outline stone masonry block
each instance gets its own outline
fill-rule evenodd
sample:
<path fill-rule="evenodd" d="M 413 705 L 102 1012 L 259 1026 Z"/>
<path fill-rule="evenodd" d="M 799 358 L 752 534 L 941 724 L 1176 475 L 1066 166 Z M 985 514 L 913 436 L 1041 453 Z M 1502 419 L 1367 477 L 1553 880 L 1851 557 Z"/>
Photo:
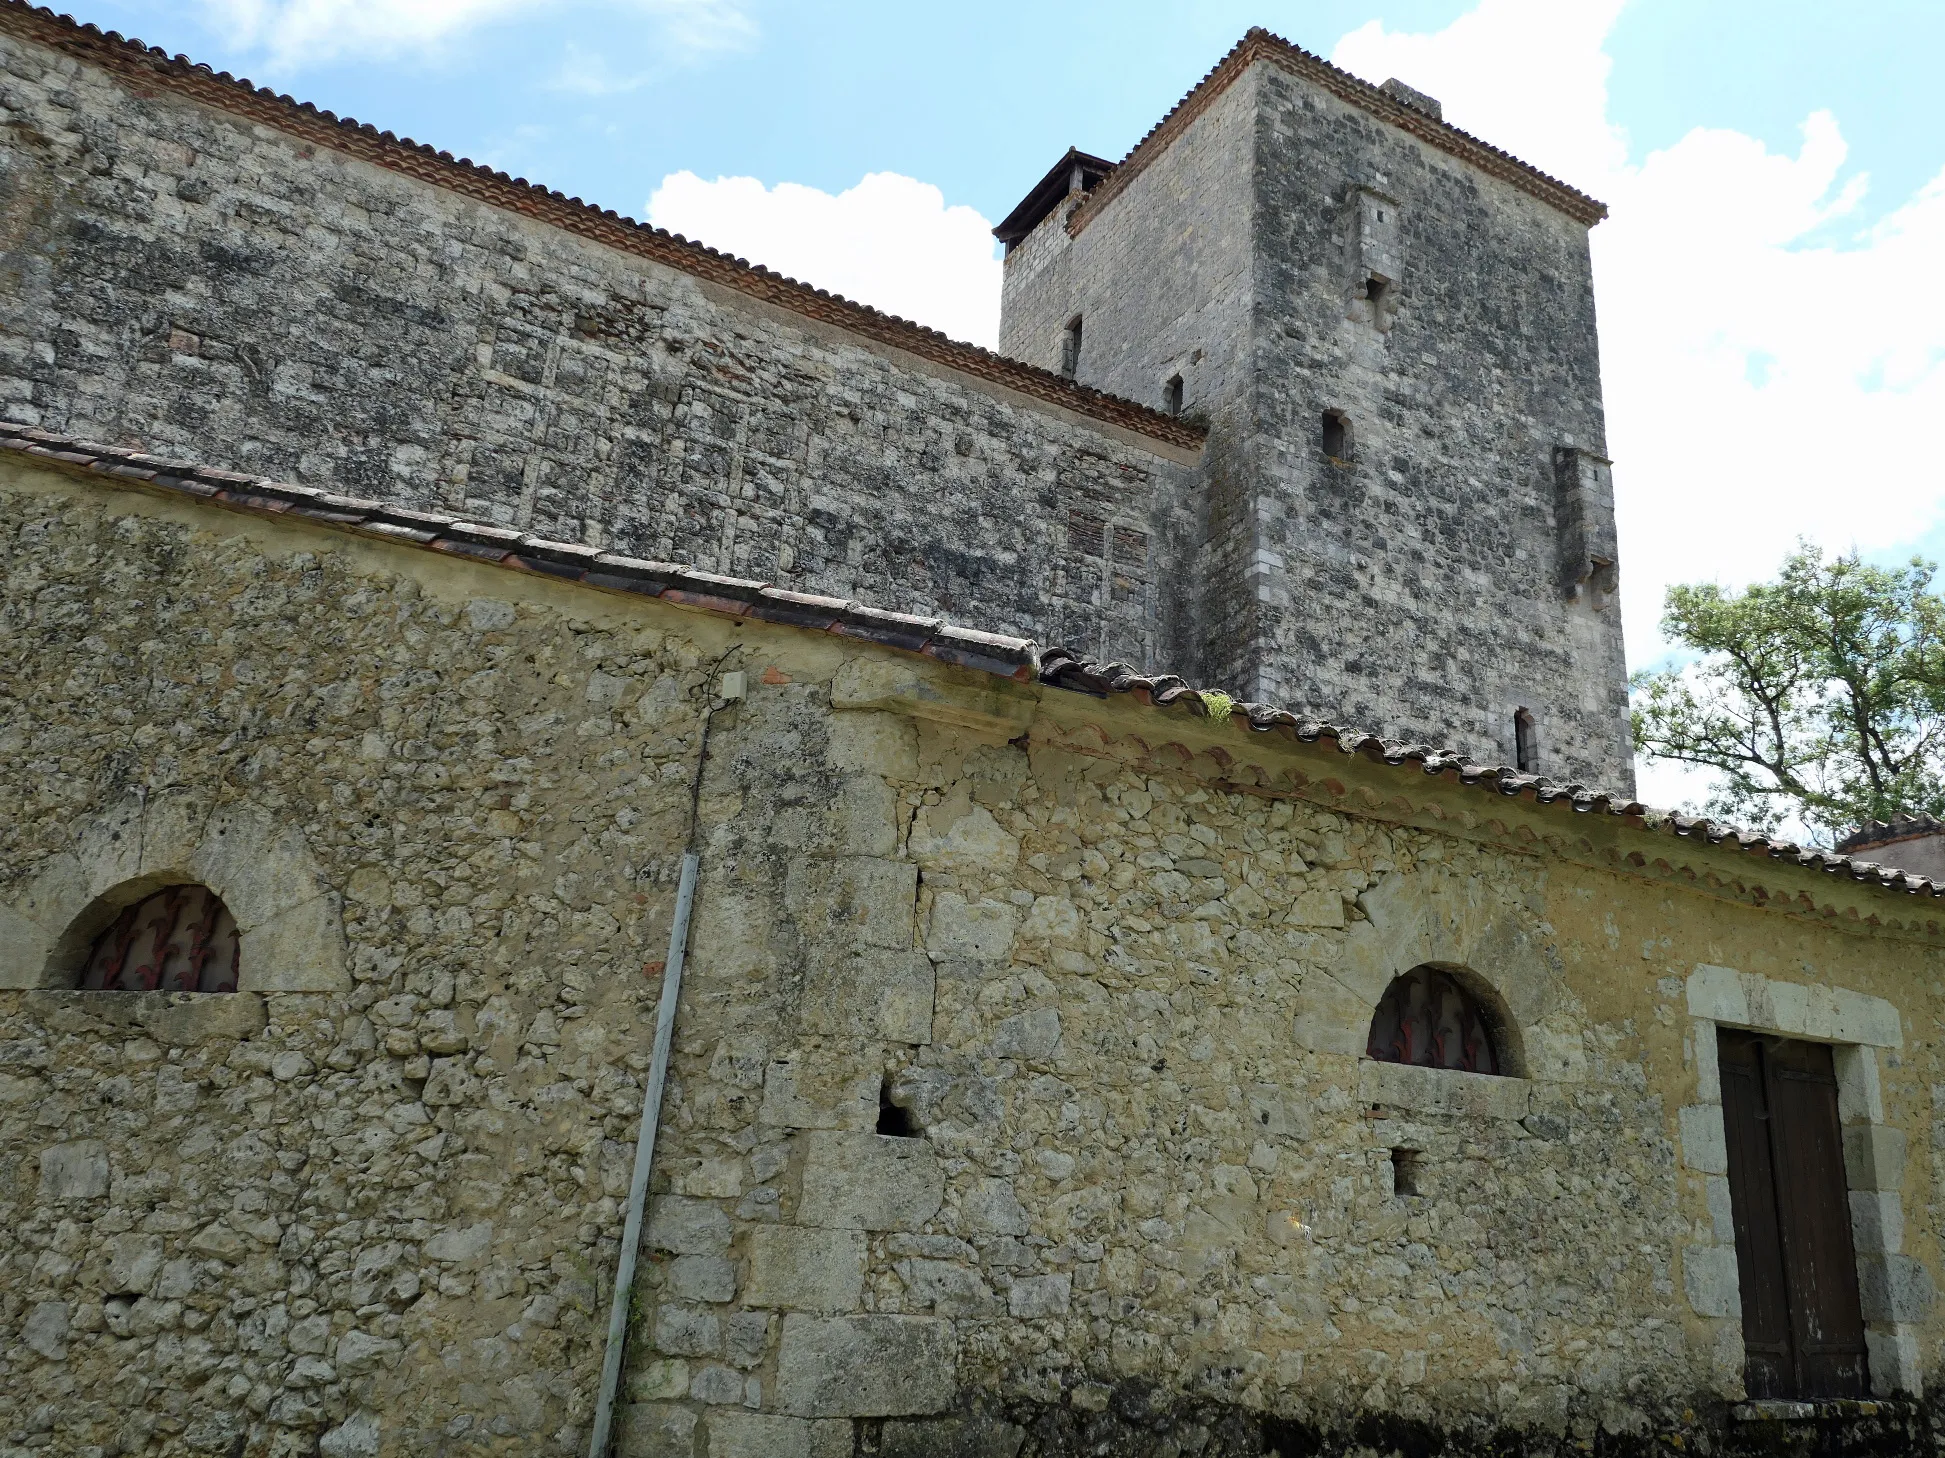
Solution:
<path fill-rule="evenodd" d="M 1887 1323 L 1924 1321 L 1931 1311 L 1935 1288 L 1931 1275 L 1923 1264 L 1912 1257 L 1898 1254 L 1866 1254 L 1859 1255 L 1859 1292 L 1863 1315 L 1867 1322 Z"/>
<path fill-rule="evenodd" d="M 843 1229 L 915 1231 L 936 1215 L 943 1201 L 943 1177 L 931 1146 L 923 1139 L 818 1131 L 808 1134 L 798 1217 L 803 1224 Z"/>
<path fill-rule="evenodd" d="M 813 952 L 805 967 L 800 1019 L 804 1032 L 863 1040 L 924 1044 L 931 1042 L 936 976 L 932 962 L 924 953 L 911 949 L 864 948 L 837 953 Z"/>
<path fill-rule="evenodd" d="M 875 1127 L 882 1074 L 874 1059 L 870 1067 L 827 1056 L 773 1060 L 766 1068 L 760 1118 L 764 1123 L 786 1128 L 807 1129 L 871 1130 Z"/>
<path fill-rule="evenodd" d="M 1848 1195 L 1855 1248 L 1858 1252 L 1895 1253 L 1901 1250 L 1904 1230 L 1904 1216 L 1901 1196 L 1895 1192 L 1852 1190 Z"/>
<path fill-rule="evenodd" d="M 1718 1318 L 1740 1318 L 1741 1304 L 1738 1266 L 1734 1246 L 1690 1246 L 1684 1247 L 1683 1260 L 1685 1289 L 1691 1307 L 1699 1315 Z"/>
<path fill-rule="evenodd" d="M 778 1405 L 786 1412 L 803 1417 L 876 1417 L 921 1415 L 943 1411 L 952 1401 L 956 1385 L 957 1340 L 951 1322 L 935 1318 L 893 1315 L 873 1315 L 827 1318 L 793 1313 L 785 1318 L 778 1361 L 776 1389 Z"/>
<path fill-rule="evenodd" d="M 1720 1105 L 1693 1105 L 1681 1108 L 1678 1115 L 1681 1133 L 1682 1159 L 1689 1169 L 1702 1173 L 1727 1175 L 1726 1139 L 1722 1111 Z"/>
<path fill-rule="evenodd" d="M 824 1313 L 839 1313 L 856 1309 L 862 1293 L 868 1241 L 862 1231 L 764 1225 L 752 1228 L 747 1238 L 749 1272 L 744 1299 L 748 1305 Z"/>
<path fill-rule="evenodd" d="M 1045 1061 L 1053 1057 L 1060 1043 L 1061 1035 L 1061 1019 L 1057 1010 L 1047 1008 L 1031 1010 L 1005 1019 L 994 1029 L 993 1050 L 998 1057 Z"/>
<path fill-rule="evenodd" d="M 1015 908 L 1002 902 L 983 900 L 970 903 L 957 892 L 942 892 L 934 899 L 925 948 L 936 959 L 956 958 L 977 961 L 1003 961 L 1008 957 L 1020 918 Z"/>
<path fill-rule="evenodd" d="M 647 1229 L 648 1243 L 652 1248 L 680 1255 L 719 1256 L 728 1253 L 731 1237 L 731 1224 L 726 1213 L 712 1202 L 673 1195 L 654 1197 L 649 1210 Z"/>
<path fill-rule="evenodd" d="M 682 1406 L 660 1403 L 632 1403 L 619 1409 L 615 1447 L 616 1458 L 695 1458 L 698 1419 L 695 1413 Z"/>
<path fill-rule="evenodd" d="M 1897 1191 L 1903 1184 L 1907 1137 L 1902 1130 L 1882 1125 L 1859 1125 L 1844 1129 L 1844 1149 L 1847 1183 L 1853 1191 Z"/>
<path fill-rule="evenodd" d="M 903 949 L 912 947 L 917 870 L 914 864 L 868 857 L 848 857 L 794 859 L 785 875 L 785 904 L 804 934 L 812 940 L 836 944 Z"/>
<path fill-rule="evenodd" d="M 851 1458 L 855 1442 L 851 1422 L 839 1419 L 810 1420 L 802 1418 L 745 1411 L 721 1410 L 708 1414 L 706 1458 Z"/>
<path fill-rule="evenodd" d="M 65 1201 L 98 1198 L 107 1194 L 109 1187 L 110 1165 L 105 1147 L 99 1141 L 83 1140 L 53 1146 L 42 1152 L 40 1159 L 40 1198 L 45 1201 Z"/>

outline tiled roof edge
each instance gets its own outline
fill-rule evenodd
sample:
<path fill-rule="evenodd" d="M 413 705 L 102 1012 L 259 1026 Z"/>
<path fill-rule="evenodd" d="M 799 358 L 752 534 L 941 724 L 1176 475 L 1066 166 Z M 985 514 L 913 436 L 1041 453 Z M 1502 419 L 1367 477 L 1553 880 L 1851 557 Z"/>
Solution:
<path fill-rule="evenodd" d="M 163 494 L 192 498 L 250 515 L 296 519 L 503 568 L 558 578 L 609 591 L 656 598 L 725 616 L 754 619 L 868 641 L 1024 683 L 1033 682 L 1038 664 L 1035 645 L 1028 640 L 957 627 L 938 619 L 888 612 L 851 601 L 818 596 L 672 564 L 647 561 L 439 513 L 420 511 L 62 436 L 0 420 L 0 450 L 84 470 Z"/>
<path fill-rule="evenodd" d="M 1159 154 L 1259 59 L 1269 59 L 1384 121 L 1515 186 L 1591 228 L 1609 214 L 1605 204 L 1476 137 L 1399 101 L 1388 93 L 1263 28 L 1254 27 L 1130 151 L 1075 211 L 1065 226 L 1075 237 Z"/>
<path fill-rule="evenodd" d="M 0 26 L 142 84 L 166 86 L 196 101 L 446 190 L 667 266 L 975 377 L 1172 445 L 1200 450 L 1207 430 L 1179 417 L 1100 391 L 837 295 L 617 213 L 364 124 L 161 50 L 22 0 L 0 0 Z"/>
<path fill-rule="evenodd" d="M 1945 885 L 1870 862 L 1697 818 L 1654 810 L 1632 799 L 1499 766 L 1480 765 L 1453 751 L 1391 741 L 1188 684 L 1176 675 L 1143 674 L 1123 663 L 1092 661 L 1057 646 L 1042 651 L 1029 641 L 671 564 L 646 561 L 462 519 L 206 467 L 0 421 L 0 451 L 60 464 L 161 494 L 195 499 L 248 515 L 295 519 L 518 571 L 536 573 L 612 592 L 664 599 L 693 609 L 859 639 L 1022 683 L 1035 682 L 1096 697 L 1131 695 L 1161 711 L 1178 708 L 1199 716 L 1240 722 L 1251 732 L 1284 732 L 1306 745 L 1329 739 L 1342 752 L 1401 769 L 1415 764 L 1428 776 L 1450 776 L 1457 784 L 1578 813 L 1617 816 L 1643 828 L 1740 850 L 1905 893 L 1945 897 Z"/>
<path fill-rule="evenodd" d="M 1302 716 L 1277 706 L 1238 701 L 1219 691 L 1193 689 L 1174 675 L 1145 675 L 1123 663 L 1104 663 L 1052 646 L 1039 654 L 1039 678 L 1044 684 L 1100 697 L 1130 693 L 1159 708 L 1181 707 L 1191 713 L 1241 723 L 1254 732 L 1284 731 L 1304 744 L 1330 739 L 1340 751 L 1399 768 L 1416 764 L 1428 776 L 1451 776 L 1460 784 L 1569 811 L 1622 817 L 1645 829 L 1714 843 L 1909 894 L 1945 896 L 1945 885 L 1872 862 L 1786 841 L 1708 819 L 1655 810 L 1635 800 L 1575 783 L 1554 781 L 1509 767 L 1475 764 L 1456 751 L 1393 741 Z"/>

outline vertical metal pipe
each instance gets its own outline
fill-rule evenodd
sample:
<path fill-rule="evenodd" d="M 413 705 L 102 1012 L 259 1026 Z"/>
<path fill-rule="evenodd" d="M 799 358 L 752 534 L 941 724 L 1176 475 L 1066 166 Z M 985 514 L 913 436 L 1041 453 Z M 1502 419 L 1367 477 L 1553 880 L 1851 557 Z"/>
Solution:
<path fill-rule="evenodd" d="M 649 1076 L 644 1098 L 612 1303 L 602 1374 L 588 1458 L 608 1458 L 614 1408 L 626 1342 L 633 1284 L 663 1094 L 671 1054 L 672 1036 L 686 950 L 687 934 L 698 869 L 698 854 L 689 851 L 682 860 L 677 900 L 664 974 Z"/>

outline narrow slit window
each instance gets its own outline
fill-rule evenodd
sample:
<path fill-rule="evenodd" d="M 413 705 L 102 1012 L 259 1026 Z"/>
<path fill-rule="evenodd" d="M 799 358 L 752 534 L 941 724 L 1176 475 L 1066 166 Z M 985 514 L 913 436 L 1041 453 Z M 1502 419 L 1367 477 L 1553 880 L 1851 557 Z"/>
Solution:
<path fill-rule="evenodd" d="M 1066 325 L 1062 336 L 1060 373 L 1064 378 L 1076 379 L 1083 338 L 1083 317 L 1077 314 Z"/>
<path fill-rule="evenodd" d="M 1514 718 L 1516 768 L 1525 773 L 1537 773 L 1539 769 L 1539 751 L 1534 717 L 1529 710 L 1522 708 L 1516 711 Z"/>
<path fill-rule="evenodd" d="M 1408 1148 L 1395 1148 L 1390 1151 L 1393 1176 L 1394 1195 L 1401 1198 L 1421 1195 L 1421 1151 Z"/>
<path fill-rule="evenodd" d="M 1183 406 L 1184 381 L 1179 373 L 1168 380 L 1165 387 L 1165 406 L 1167 413 L 1173 416 L 1180 416 Z"/>
<path fill-rule="evenodd" d="M 878 1118 L 875 1131 L 880 1135 L 902 1138 L 921 1138 L 923 1132 L 909 1107 L 895 1101 L 891 1078 L 887 1077 L 881 1081 Z"/>
<path fill-rule="evenodd" d="M 1336 410 L 1326 410 L 1322 418 L 1322 447 L 1324 455 L 1334 460 L 1342 461 L 1350 459 L 1351 445 L 1351 433 L 1348 419 L 1343 412 Z"/>

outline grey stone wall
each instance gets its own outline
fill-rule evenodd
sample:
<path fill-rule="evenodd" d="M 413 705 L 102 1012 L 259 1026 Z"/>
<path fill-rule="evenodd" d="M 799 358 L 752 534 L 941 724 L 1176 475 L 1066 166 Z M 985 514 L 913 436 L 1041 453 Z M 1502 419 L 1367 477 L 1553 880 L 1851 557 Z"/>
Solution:
<path fill-rule="evenodd" d="M 1080 311 L 1088 322 L 1080 378 L 1151 399 L 1181 357 L 1189 402 L 1212 423 L 1204 460 L 1195 608 L 1180 639 L 1198 675 L 1251 696 L 1512 763 L 1514 712 L 1534 714 L 1546 772 L 1626 789 L 1632 784 L 1620 618 L 1613 603 L 1612 484 L 1606 470 L 1593 299 L 1584 225 L 1267 61 L 1257 61 L 1069 239 L 1057 214 L 1008 259 L 1003 342 L 1042 363 L 1064 319 Z M 1340 410 L 1351 428 L 1348 456 L 1325 457 L 1321 420 Z M 1364 289 L 1373 272 L 1387 283 L 1375 310 Z"/>
<path fill-rule="evenodd" d="M 162 86 L 137 94 L 115 76 L 0 27 L 0 411 L 25 423 L 612 547 L 1108 653 L 1154 666 L 1163 550 L 1191 454 L 795 316 L 658 265 L 186 100 Z"/>
<path fill-rule="evenodd" d="M 967 673 L 872 643 L 728 618 L 10 461 L 0 463 L 0 794 L 0 932 L 45 913 L 48 880 L 110 890 L 196 865 L 250 923 L 249 882 L 289 879 L 285 856 L 170 856 L 254 816 L 300 842 L 341 909 L 343 975 L 334 986 L 225 995 L 92 993 L 0 982 L 0 1453 L 463 1458 L 584 1452 L 692 783 L 702 864 L 626 1373 L 622 1458 L 1255 1457 L 1369 1454 L 1374 1430 L 1422 1453 L 1732 1452 L 1742 1356 L 1713 1039 L 1716 1022 L 1837 1043 L 1875 1392 L 1912 1391 L 1939 1353 L 1936 1113 L 1941 949 L 1920 902 L 1872 884 L 1456 783 L 1222 720 Z M 1425 962 L 1466 969 L 1498 1008 L 1506 1078 L 1375 1062 L 1364 1056 L 1373 1009 L 1397 974 Z M 1395 1183 L 1395 1149 L 1417 1153 L 1417 1193 Z M 703 718 L 733 666 L 746 692 L 734 701 Z M 1883 1437 L 1830 1452 L 1923 1452 Z"/>

